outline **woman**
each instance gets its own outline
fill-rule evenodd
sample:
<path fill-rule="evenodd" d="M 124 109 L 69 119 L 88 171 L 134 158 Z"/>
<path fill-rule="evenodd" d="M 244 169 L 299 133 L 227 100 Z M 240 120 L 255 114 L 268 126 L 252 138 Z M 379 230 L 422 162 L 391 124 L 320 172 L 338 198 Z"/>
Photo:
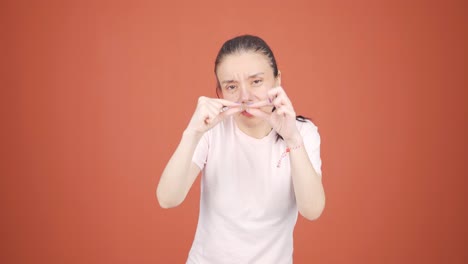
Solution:
<path fill-rule="evenodd" d="M 157 198 L 163 208 L 175 207 L 184 200 L 198 174 L 202 170 L 200 212 L 196 235 L 186 263 L 292 263 L 293 243 L 293 230 L 299 213 L 309 220 L 318 219 L 325 205 L 325 197 L 321 179 L 320 138 L 317 128 L 311 121 L 296 116 L 292 103 L 281 86 L 281 75 L 272 51 L 264 41 L 256 36 L 245 35 L 228 40 L 221 48 L 215 62 L 215 73 L 217 80 L 217 92 L 222 98 L 200 97 L 195 111 L 182 137 L 179 145 L 165 168 L 157 188 Z"/>

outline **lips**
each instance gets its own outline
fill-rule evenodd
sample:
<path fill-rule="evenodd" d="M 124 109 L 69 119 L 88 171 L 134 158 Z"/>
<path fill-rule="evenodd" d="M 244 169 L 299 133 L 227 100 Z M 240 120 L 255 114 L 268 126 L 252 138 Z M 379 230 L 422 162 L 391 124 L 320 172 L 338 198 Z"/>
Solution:
<path fill-rule="evenodd" d="M 242 111 L 241 114 L 247 117 L 253 117 L 253 115 L 245 111 Z"/>

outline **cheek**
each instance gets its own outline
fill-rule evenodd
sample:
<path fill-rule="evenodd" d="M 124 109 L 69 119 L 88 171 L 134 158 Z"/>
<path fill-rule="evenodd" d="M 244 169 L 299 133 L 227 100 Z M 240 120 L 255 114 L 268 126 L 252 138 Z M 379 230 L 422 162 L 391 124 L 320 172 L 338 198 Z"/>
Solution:
<path fill-rule="evenodd" d="M 254 88 L 253 91 L 254 89 L 255 96 L 261 100 L 265 100 L 268 99 L 267 93 L 273 86 L 270 84 L 264 83 L 262 86 Z"/>
<path fill-rule="evenodd" d="M 223 92 L 221 94 L 223 98 L 224 99 L 229 101 L 236 102 L 238 101 L 239 97 L 237 93 L 233 93 Z"/>

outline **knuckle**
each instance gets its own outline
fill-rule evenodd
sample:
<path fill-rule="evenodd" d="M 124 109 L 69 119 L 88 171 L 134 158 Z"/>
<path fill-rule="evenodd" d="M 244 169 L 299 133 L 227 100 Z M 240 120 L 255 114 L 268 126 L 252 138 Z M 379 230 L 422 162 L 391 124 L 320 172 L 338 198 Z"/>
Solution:
<path fill-rule="evenodd" d="M 198 103 L 202 103 L 206 101 L 206 97 L 204 96 L 200 96 L 198 99 Z"/>

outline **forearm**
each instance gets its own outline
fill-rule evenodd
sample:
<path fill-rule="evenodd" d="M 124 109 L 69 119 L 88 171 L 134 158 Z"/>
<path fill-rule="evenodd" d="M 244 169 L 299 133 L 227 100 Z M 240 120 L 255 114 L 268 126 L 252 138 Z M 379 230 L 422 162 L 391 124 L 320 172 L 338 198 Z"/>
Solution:
<path fill-rule="evenodd" d="M 195 150 L 200 139 L 201 135 L 189 132 L 184 132 L 180 142 L 177 148 L 170 159 L 165 168 L 160 179 L 157 189 L 157 197 L 159 202 L 162 207 L 174 207 L 181 203 L 185 198 L 191 185 L 191 181 L 189 173 L 192 162 L 192 158 Z"/>
<path fill-rule="evenodd" d="M 310 220 L 317 219 L 321 214 L 325 205 L 325 196 L 321 178 L 314 169 L 306 151 L 304 146 L 291 151 L 289 155 L 292 179 L 293 183 L 297 206 L 300 213 L 306 218 Z M 303 143 L 302 137 L 297 137 L 293 140 L 290 140 L 287 144 L 292 147 L 299 146 Z"/>

